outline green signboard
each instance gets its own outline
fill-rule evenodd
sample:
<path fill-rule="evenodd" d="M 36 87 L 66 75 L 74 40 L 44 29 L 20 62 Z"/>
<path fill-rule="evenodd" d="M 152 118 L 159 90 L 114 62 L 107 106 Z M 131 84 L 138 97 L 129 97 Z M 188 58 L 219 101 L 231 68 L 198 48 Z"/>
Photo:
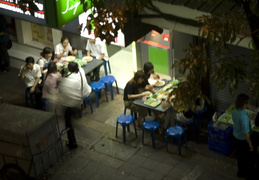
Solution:
<path fill-rule="evenodd" d="M 169 67 L 168 56 L 168 51 L 167 49 L 163 49 L 150 46 L 148 48 L 148 56 L 149 60 L 154 66 L 154 68 L 155 72 L 167 75 L 169 75 L 169 70 L 168 65 Z"/>
<path fill-rule="evenodd" d="M 81 14 L 84 12 L 84 6 L 86 7 L 85 9 L 88 9 L 93 6 L 91 6 L 91 0 L 85 0 L 83 4 L 82 5 L 81 0 L 44 0 L 45 14 L 46 24 L 52 27 L 61 27 L 76 18 Z"/>

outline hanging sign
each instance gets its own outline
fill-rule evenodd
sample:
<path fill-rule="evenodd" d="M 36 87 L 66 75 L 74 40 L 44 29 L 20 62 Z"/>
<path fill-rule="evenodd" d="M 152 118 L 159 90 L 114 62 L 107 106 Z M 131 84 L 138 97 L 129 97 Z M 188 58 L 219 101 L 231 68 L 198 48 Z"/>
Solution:
<path fill-rule="evenodd" d="M 38 10 L 39 11 L 35 11 L 33 17 L 31 14 L 28 7 L 28 3 L 25 11 L 22 10 L 18 4 L 19 4 L 20 0 L 0 0 L 0 5 L 1 13 L 6 15 L 9 16 L 21 19 L 26 20 L 33 22 L 37 22 L 40 24 L 44 24 L 44 21 L 41 21 L 45 18 L 44 14 L 44 10 L 43 3 L 40 2 L 42 1 L 35 2 L 33 1 L 35 6 L 37 6 Z"/>
<path fill-rule="evenodd" d="M 91 7 L 91 0 L 85 0 L 83 4 L 82 5 L 81 0 L 45 0 L 44 3 L 46 8 L 45 10 L 46 16 L 46 20 L 47 24 L 53 27 L 61 27 L 68 23 L 79 16 L 80 14 L 84 12 L 84 10 L 83 6 L 86 6 L 87 8 Z"/>

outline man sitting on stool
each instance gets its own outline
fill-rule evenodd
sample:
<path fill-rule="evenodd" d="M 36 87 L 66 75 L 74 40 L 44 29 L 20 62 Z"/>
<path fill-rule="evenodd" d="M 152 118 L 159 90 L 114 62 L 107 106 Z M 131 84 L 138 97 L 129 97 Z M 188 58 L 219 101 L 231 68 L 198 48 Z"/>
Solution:
<path fill-rule="evenodd" d="M 104 68 L 106 74 L 107 72 L 107 65 L 106 67 L 107 62 L 109 59 L 107 51 L 107 48 L 105 42 L 104 42 L 99 38 L 92 37 L 88 39 L 86 47 L 87 52 L 87 56 L 91 56 L 97 59 L 98 60 L 102 60 L 104 63 Z M 93 70 L 93 76 L 91 80 L 98 81 L 99 81 L 100 77 L 99 73 L 100 67 L 97 68 Z"/>
<path fill-rule="evenodd" d="M 42 94 L 40 85 L 41 81 L 41 79 L 40 79 L 42 75 L 41 72 L 40 67 L 37 63 L 36 65 L 33 57 L 27 57 L 25 61 L 26 61 L 26 64 L 22 66 L 21 65 L 21 69 L 19 75 L 18 75 L 20 79 L 24 81 L 25 84 L 27 89 L 26 90 L 30 93 L 34 93 L 35 95 L 35 100 L 36 108 L 38 109 L 42 109 L 41 102 L 41 98 Z"/>

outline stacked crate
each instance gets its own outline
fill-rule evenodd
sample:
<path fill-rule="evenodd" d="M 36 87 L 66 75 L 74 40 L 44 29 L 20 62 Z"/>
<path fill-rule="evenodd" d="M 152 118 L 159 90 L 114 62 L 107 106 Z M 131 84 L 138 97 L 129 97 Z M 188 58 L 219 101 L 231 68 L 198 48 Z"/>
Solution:
<path fill-rule="evenodd" d="M 231 125 L 224 123 L 217 121 L 219 122 L 215 122 L 211 121 L 208 125 L 208 144 L 209 150 L 225 155 L 228 155 L 234 150 L 235 146 L 235 141 L 233 135 L 233 128 Z"/>

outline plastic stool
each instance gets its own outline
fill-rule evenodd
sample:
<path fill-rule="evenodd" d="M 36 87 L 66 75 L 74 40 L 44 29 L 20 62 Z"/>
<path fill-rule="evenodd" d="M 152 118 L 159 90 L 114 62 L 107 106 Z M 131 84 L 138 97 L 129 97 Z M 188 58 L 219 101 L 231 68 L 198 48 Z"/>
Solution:
<path fill-rule="evenodd" d="M 196 118 L 198 122 L 197 121 L 199 130 L 203 127 L 201 126 L 202 116 L 207 110 L 208 109 L 207 106 L 204 106 L 204 108 L 202 110 L 198 111 L 195 112 L 195 118 Z"/>
<path fill-rule="evenodd" d="M 117 120 L 116 127 L 116 136 L 117 138 L 118 128 L 118 124 L 121 124 L 123 129 L 123 141 L 125 144 L 126 140 L 126 128 L 127 126 L 127 130 L 130 131 L 129 125 L 132 123 L 133 123 L 136 137 L 137 139 L 137 134 L 136 127 L 134 119 L 135 118 L 131 115 L 120 115 Z"/>
<path fill-rule="evenodd" d="M 184 132 L 184 129 L 180 126 L 172 126 L 174 127 L 169 127 L 166 131 L 166 149 L 168 153 L 168 137 L 171 136 L 174 138 L 176 138 L 177 141 L 179 154 L 181 154 L 181 139 L 182 135 L 184 135 L 185 143 L 186 145 L 187 143 L 186 136 Z"/>
<path fill-rule="evenodd" d="M 182 127 L 188 125 L 186 126 L 191 126 L 192 130 L 192 135 L 195 140 L 196 138 L 195 134 L 194 119 L 195 119 L 194 116 L 191 120 L 183 122 L 179 121 L 176 120 L 176 124 Z"/>
<path fill-rule="evenodd" d="M 87 100 L 91 109 L 91 113 L 93 113 L 93 110 L 92 103 L 90 95 L 86 97 L 85 97 L 82 99 L 84 108 L 86 108 L 86 102 Z"/>
<path fill-rule="evenodd" d="M 97 81 L 93 81 L 95 82 L 91 82 L 90 85 L 92 88 L 92 89 L 95 93 L 96 106 L 99 107 L 99 99 L 101 95 L 101 90 L 104 89 L 106 98 L 107 103 L 108 102 L 107 91 L 105 87 L 105 84 L 103 82 Z"/>
<path fill-rule="evenodd" d="M 26 87 L 25 92 L 26 104 L 27 108 L 28 106 L 34 108 L 35 107 L 34 102 L 34 93 L 30 93 L 28 89 Z M 30 106 L 28 103 L 28 97 L 30 101 Z"/>
<path fill-rule="evenodd" d="M 130 109 L 130 110 L 131 115 L 134 116 L 135 121 L 137 118 L 137 112 L 132 112 L 134 111 Z M 127 108 L 125 105 L 124 107 L 124 116 L 126 113 L 127 109 L 128 109 L 130 108 Z"/>
<path fill-rule="evenodd" d="M 113 101 L 114 98 L 113 89 L 112 85 L 114 81 L 116 85 L 117 92 L 119 95 L 119 91 L 118 87 L 117 82 L 114 76 L 110 75 L 106 75 L 108 76 L 104 76 L 100 78 L 100 81 L 104 83 L 106 84 L 104 85 L 109 85 L 111 93 L 111 98 Z"/>
<path fill-rule="evenodd" d="M 158 121 L 152 120 L 148 120 L 150 121 L 145 121 L 142 126 L 142 143 L 144 146 L 144 133 L 145 129 L 149 130 L 150 132 L 151 137 L 152 141 L 152 145 L 154 149 L 155 147 L 155 131 L 160 128 L 160 123 Z"/>

